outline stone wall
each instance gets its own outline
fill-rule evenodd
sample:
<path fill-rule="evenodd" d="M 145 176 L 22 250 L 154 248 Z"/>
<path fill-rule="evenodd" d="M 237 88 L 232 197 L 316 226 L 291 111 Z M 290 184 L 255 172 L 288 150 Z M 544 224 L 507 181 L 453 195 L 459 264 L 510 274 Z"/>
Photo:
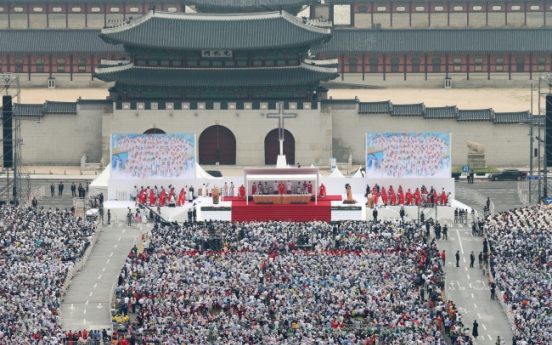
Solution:
<path fill-rule="evenodd" d="M 107 159 L 109 152 L 109 133 L 142 133 L 151 128 L 157 128 L 169 133 L 195 133 L 198 141 L 202 132 L 210 126 L 219 125 L 228 128 L 236 138 L 236 164 L 243 166 L 255 166 L 264 165 L 264 141 L 267 134 L 278 126 L 278 119 L 266 119 L 266 112 L 276 112 L 272 110 L 266 111 L 262 110 L 115 110 L 114 114 L 104 117 L 103 126 L 103 157 Z M 291 132 L 295 140 L 295 161 L 305 166 L 312 164 L 328 164 L 332 149 L 331 145 L 332 127 L 331 113 L 321 114 L 319 110 L 297 110 L 298 116 L 294 119 L 286 119 L 285 124 L 285 129 Z"/>
<path fill-rule="evenodd" d="M 49 165 L 79 165 L 83 155 L 87 154 L 87 161 L 91 163 L 99 163 L 101 158 L 101 136 L 103 105 L 85 110 L 78 109 L 78 115 L 61 115 L 49 114 L 43 117 L 38 122 L 38 118 L 27 118 L 21 121 L 21 135 L 24 142 L 22 146 L 22 157 L 24 164 Z"/>
<path fill-rule="evenodd" d="M 333 116 L 335 120 L 333 124 L 333 154 L 340 162 L 351 151 L 355 164 L 365 164 L 365 133 L 372 132 L 451 132 L 452 144 L 452 166 L 460 166 L 466 164 L 468 150 L 466 142 L 473 141 L 483 144 L 486 148 L 486 160 L 488 166 L 502 167 L 513 166 L 529 166 L 529 126 L 514 124 L 494 124 L 490 121 L 473 121 L 459 122 L 454 119 L 425 119 L 420 116 L 392 116 L 388 114 L 358 114 L 356 110 L 335 110 Z"/>

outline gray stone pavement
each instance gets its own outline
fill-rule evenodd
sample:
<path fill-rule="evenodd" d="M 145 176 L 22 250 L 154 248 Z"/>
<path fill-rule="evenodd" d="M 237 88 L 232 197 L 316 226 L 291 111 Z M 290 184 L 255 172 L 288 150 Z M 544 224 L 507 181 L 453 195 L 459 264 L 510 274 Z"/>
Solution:
<path fill-rule="evenodd" d="M 471 329 L 475 319 L 479 324 L 479 336 L 476 340 L 477 345 L 494 345 L 496 340 L 497 336 L 504 337 L 507 344 L 511 344 L 513 334 L 505 314 L 498 300 L 490 300 L 490 288 L 487 283 L 488 279 L 479 268 L 477 257 L 483 248 L 483 237 L 471 235 L 471 226 L 453 224 L 448 230 L 448 240 L 437 240 L 439 250 L 446 250 L 446 289 L 445 293 L 447 300 L 451 300 L 456 304 L 463 319 L 464 324 Z M 476 257 L 474 268 L 470 268 L 470 254 L 472 250 Z M 460 267 L 456 267 L 455 253 L 460 250 Z"/>
<path fill-rule="evenodd" d="M 132 248 L 135 240 L 149 225 L 135 225 L 128 227 L 121 221 L 117 221 L 108 226 L 106 223 L 85 266 L 76 276 L 73 280 L 61 305 L 62 315 L 62 326 L 64 330 L 106 329 L 111 327 L 110 312 L 111 299 L 110 295 L 114 284 L 129 252 Z"/>

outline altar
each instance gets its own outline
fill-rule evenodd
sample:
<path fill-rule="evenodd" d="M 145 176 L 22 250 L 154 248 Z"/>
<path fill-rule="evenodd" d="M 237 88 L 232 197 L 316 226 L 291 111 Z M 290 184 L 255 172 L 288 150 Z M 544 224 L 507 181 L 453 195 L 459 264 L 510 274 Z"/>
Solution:
<path fill-rule="evenodd" d="M 310 201 L 312 196 L 309 194 L 287 194 L 279 195 L 274 194 L 272 195 L 253 195 L 253 199 L 256 204 L 308 204 Z"/>

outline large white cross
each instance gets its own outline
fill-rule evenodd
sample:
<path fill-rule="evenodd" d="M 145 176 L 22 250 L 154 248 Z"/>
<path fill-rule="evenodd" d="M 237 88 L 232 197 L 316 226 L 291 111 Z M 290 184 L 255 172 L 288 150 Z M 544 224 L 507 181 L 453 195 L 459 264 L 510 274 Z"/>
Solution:
<path fill-rule="evenodd" d="M 277 104 L 277 107 L 279 112 L 277 113 L 267 113 L 267 118 L 277 118 L 279 119 L 278 130 L 278 139 L 280 143 L 280 155 L 283 155 L 283 144 L 285 132 L 284 123 L 284 119 L 287 118 L 295 118 L 297 117 L 297 113 L 285 113 L 284 108 L 284 102 L 280 100 Z"/>

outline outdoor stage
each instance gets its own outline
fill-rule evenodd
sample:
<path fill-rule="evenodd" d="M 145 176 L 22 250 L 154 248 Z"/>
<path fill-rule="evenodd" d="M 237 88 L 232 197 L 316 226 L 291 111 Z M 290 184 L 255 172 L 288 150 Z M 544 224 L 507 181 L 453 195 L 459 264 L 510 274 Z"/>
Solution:
<path fill-rule="evenodd" d="M 223 221 L 264 221 L 269 220 L 292 221 L 336 221 L 351 220 L 364 221 L 373 219 L 373 210 L 365 206 L 366 199 L 361 195 L 353 195 L 358 202 L 354 204 L 343 204 L 341 195 L 330 195 L 325 198 L 318 198 L 318 205 L 311 201 L 306 204 L 257 204 L 251 201 L 247 204 L 244 198 L 232 197 L 223 197 L 219 204 L 214 204 L 212 198 L 201 196 L 194 200 L 198 221 L 218 220 Z M 417 220 L 420 213 L 424 211 L 425 219 L 431 218 L 443 222 L 452 223 L 454 219 L 454 211 L 457 207 L 471 211 L 468 206 L 453 199 L 450 206 L 423 207 L 413 206 L 404 206 L 407 220 Z M 122 220 L 126 221 L 126 215 L 129 208 L 134 214 L 137 207 L 135 203 L 130 201 L 106 201 L 103 206 L 111 211 L 113 221 Z M 193 207 L 193 203 L 187 202 L 183 207 L 161 207 L 161 217 L 168 221 L 184 222 L 188 220 L 188 210 Z M 401 206 L 378 206 L 378 220 L 387 221 L 392 221 L 400 218 L 399 213 Z M 153 206 L 154 211 L 158 208 Z"/>

